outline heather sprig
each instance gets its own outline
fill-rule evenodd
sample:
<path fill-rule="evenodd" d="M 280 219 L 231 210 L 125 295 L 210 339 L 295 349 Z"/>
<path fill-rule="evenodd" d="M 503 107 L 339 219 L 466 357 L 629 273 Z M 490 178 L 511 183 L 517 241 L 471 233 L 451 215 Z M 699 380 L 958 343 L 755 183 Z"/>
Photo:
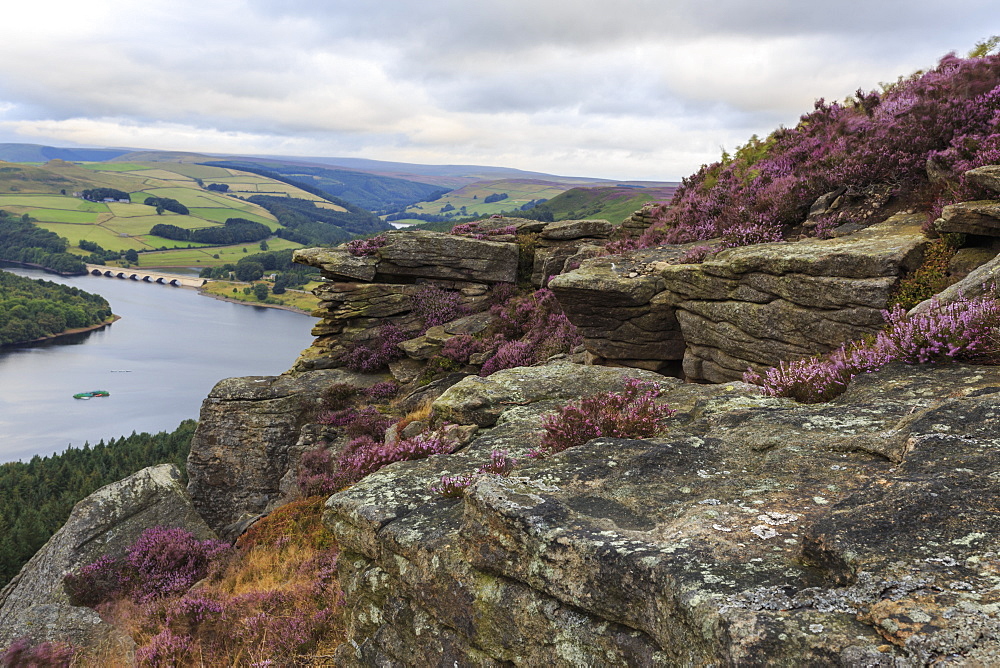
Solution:
<path fill-rule="evenodd" d="M 357 239 L 346 242 L 346 247 L 350 254 L 356 256 L 370 256 L 375 255 L 378 249 L 385 246 L 388 242 L 388 237 L 384 234 L 380 234 L 375 236 L 364 239 Z"/>
<path fill-rule="evenodd" d="M 66 589 L 75 604 L 92 606 L 117 598 L 126 597 L 140 603 L 184 592 L 207 575 L 212 564 L 229 554 L 229 545 L 218 540 L 199 540 L 185 529 L 156 526 L 148 529 L 129 547 L 124 557 L 117 559 L 106 556 L 67 575 L 64 580 Z"/>
<path fill-rule="evenodd" d="M 517 460 L 510 457 L 507 451 L 499 451 L 495 449 L 491 452 L 491 460 L 477 469 L 474 473 L 455 476 L 442 476 L 440 484 L 430 488 L 433 492 L 448 498 L 456 498 L 464 496 L 466 489 L 478 479 L 486 475 L 493 475 L 506 477 L 517 467 Z"/>
<path fill-rule="evenodd" d="M 467 310 L 462 303 L 462 296 L 458 291 L 446 290 L 432 285 L 428 285 L 421 288 L 413 297 L 413 311 L 424 324 L 424 332 L 428 328 L 444 324 L 467 314 Z"/>
<path fill-rule="evenodd" d="M 383 368 L 393 361 L 402 357 L 404 353 L 398 348 L 398 344 L 407 340 L 410 337 L 394 324 L 386 323 L 379 327 L 375 336 L 369 343 L 356 342 L 344 354 L 341 361 L 352 371 L 371 372 Z"/>
<path fill-rule="evenodd" d="M 770 396 L 790 397 L 805 403 L 828 401 L 844 391 L 852 378 L 861 373 L 876 371 L 892 361 L 910 364 L 940 363 L 955 360 L 974 361 L 981 358 L 993 358 L 1000 352 L 1000 304 L 990 296 L 935 307 L 926 312 L 910 316 L 898 305 L 883 313 L 888 326 L 870 341 L 847 344 L 827 355 L 782 363 L 764 371 L 763 375 L 750 368 L 744 375 L 744 381 L 761 386 L 763 393 Z"/>
<path fill-rule="evenodd" d="M 528 455 L 534 457 L 544 457 L 600 437 L 637 438 L 652 436 L 663 430 L 666 419 L 676 411 L 655 402 L 662 392 L 654 384 L 634 378 L 626 380 L 623 392 L 602 392 L 569 404 L 557 413 L 546 418 L 543 423 L 546 432 L 539 448 Z"/>
<path fill-rule="evenodd" d="M 521 366 L 528 366 L 558 353 L 570 351 L 583 341 L 575 327 L 564 314 L 553 292 L 546 287 L 526 295 L 513 297 L 501 304 L 495 305 L 490 309 L 494 319 L 492 331 L 497 338 L 492 345 L 497 350 L 484 364 L 480 375 L 486 376 L 499 370 Z"/>
<path fill-rule="evenodd" d="M 352 484 L 391 463 L 425 458 L 433 455 L 450 453 L 452 445 L 433 435 L 426 433 L 392 443 L 379 443 L 367 437 L 362 437 L 354 440 L 345 447 L 338 459 L 336 477 L 345 484 Z"/>
<path fill-rule="evenodd" d="M 68 644 L 48 641 L 34 644 L 29 637 L 23 637 L 14 641 L 0 656 L 0 665 L 4 668 L 67 668 L 72 664 L 76 649 Z"/>

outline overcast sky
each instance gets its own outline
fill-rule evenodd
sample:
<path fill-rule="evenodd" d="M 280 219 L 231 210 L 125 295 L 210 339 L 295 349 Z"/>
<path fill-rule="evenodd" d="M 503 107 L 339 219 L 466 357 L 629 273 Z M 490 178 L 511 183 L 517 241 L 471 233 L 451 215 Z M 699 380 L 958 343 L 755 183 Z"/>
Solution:
<path fill-rule="evenodd" d="M 66 146 L 122 146 L 191 151 L 354 157 L 434 164 L 486 164 L 559 174 L 621 179 L 677 180 L 757 134 L 765 135 L 780 124 L 793 125 L 818 97 L 835 100 L 934 64 L 949 50 L 965 54 L 976 42 L 1000 31 L 1000 13 L 994 0 L 844 0 L 820 3 L 809 0 L 121 0 L 32 0 L 7 4 L 0 47 L 0 140 Z"/>

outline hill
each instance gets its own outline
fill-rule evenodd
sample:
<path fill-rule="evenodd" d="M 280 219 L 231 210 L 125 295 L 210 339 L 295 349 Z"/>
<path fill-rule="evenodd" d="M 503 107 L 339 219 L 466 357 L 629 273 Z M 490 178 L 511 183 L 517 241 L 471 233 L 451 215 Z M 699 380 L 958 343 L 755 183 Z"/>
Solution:
<path fill-rule="evenodd" d="M 100 161 L 112 159 L 129 152 L 129 149 L 77 148 L 64 148 L 32 144 L 10 143 L 0 143 L 0 160 L 12 162 L 33 162 L 42 163 L 55 159 L 71 161 Z"/>
<path fill-rule="evenodd" d="M 338 198 L 360 207 L 373 211 L 394 211 L 425 199 L 433 199 L 444 192 L 441 188 L 413 181 L 362 172 L 328 168 L 315 165 L 300 165 L 277 162 L 258 162 L 243 160 L 215 161 L 207 163 L 215 166 L 239 169 L 262 175 L 333 198 Z"/>
<path fill-rule="evenodd" d="M 669 202 L 677 188 L 677 184 L 648 188 L 624 186 L 596 187 L 576 187 L 562 193 L 535 208 L 534 212 L 548 211 L 552 213 L 552 220 L 597 219 L 604 219 L 614 223 L 618 223 L 646 204 L 653 202 Z"/>
<path fill-rule="evenodd" d="M 371 233 L 386 227 L 368 212 L 270 178 L 238 170 L 195 164 L 206 156 L 190 154 L 169 154 L 170 160 L 144 160 L 140 158 L 168 158 L 168 154 L 132 153 L 122 154 L 112 161 L 77 164 L 55 159 L 41 166 L 0 162 L 0 209 L 28 218 L 39 227 L 55 233 L 71 242 L 69 250 L 83 256 L 93 252 L 94 245 L 113 253 L 129 251 L 148 253 L 141 262 L 147 266 L 211 266 L 237 262 L 248 250 L 258 250 L 258 243 L 221 247 L 168 239 L 151 234 L 152 227 L 160 223 L 188 229 L 220 227 L 230 218 L 241 218 L 266 225 L 275 233 L 289 238 L 269 240 L 270 250 L 297 248 L 304 244 L 339 243 L 358 233 Z M 321 209 L 324 215 L 315 217 L 313 233 L 300 229 L 295 235 L 283 233 L 286 224 L 263 206 L 246 200 L 258 196 L 277 197 Z M 131 202 L 91 202 L 73 194 L 96 188 L 111 188 L 129 194 Z M 150 198 L 176 200 L 188 213 L 159 212 L 143 203 Z"/>

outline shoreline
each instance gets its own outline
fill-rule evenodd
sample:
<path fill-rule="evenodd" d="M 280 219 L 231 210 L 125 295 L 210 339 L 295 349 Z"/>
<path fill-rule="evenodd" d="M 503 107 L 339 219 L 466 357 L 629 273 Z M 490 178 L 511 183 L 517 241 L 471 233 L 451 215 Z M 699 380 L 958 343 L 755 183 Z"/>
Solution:
<path fill-rule="evenodd" d="M 97 324 L 86 327 L 69 329 L 59 333 L 31 340 L 10 343 L 0 346 L 0 349 L 5 348 L 34 345 L 52 341 L 65 336 L 70 336 L 99 330 L 109 326 L 121 319 L 121 316 L 113 314 L 109 319 Z"/>
<path fill-rule="evenodd" d="M 261 302 L 253 302 L 231 298 L 213 293 L 202 288 L 195 288 L 200 295 L 216 299 L 221 301 L 250 306 L 279 309 L 311 316 L 311 312 L 291 306 L 275 304 L 269 304 Z"/>

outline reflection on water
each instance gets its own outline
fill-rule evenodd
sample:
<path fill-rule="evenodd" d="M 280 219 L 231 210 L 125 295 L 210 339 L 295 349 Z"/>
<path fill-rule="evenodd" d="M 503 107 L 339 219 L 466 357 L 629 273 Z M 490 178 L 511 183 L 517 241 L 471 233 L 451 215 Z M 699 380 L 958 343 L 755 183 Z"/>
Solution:
<path fill-rule="evenodd" d="M 122 319 L 102 329 L 35 344 L 0 349 L 0 462 L 59 452 L 71 444 L 75 446 L 141 431 L 173 430 L 182 419 L 197 418 L 201 403 L 216 382 L 226 377 L 281 374 L 291 366 L 300 351 L 310 344 L 311 317 L 288 311 L 235 304 L 200 296 L 195 290 L 102 277 L 57 277 L 37 270 L 10 268 L 13 273 L 68 284 L 103 295 Z M 106 389 L 112 396 L 84 401 L 72 399 L 73 393 Z"/>

